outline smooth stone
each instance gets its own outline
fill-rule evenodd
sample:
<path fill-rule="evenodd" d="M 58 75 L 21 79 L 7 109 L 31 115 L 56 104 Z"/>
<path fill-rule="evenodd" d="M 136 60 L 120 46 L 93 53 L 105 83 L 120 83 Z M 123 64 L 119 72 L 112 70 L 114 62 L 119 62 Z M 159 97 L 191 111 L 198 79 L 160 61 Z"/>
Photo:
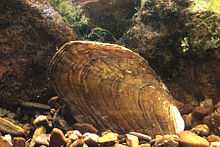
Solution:
<path fill-rule="evenodd" d="M 57 129 L 59 128 L 54 128 L 51 133 L 50 142 L 49 143 L 49 147 L 57 147 L 64 146 L 66 144 L 66 140 L 67 140 L 62 131 L 63 130 Z"/>
<path fill-rule="evenodd" d="M 160 135 L 157 135 L 155 139 L 151 141 L 153 142 L 153 143 L 152 147 L 178 147 L 179 145 L 179 137 L 176 135 L 162 135 L 164 136 Z"/>
<path fill-rule="evenodd" d="M 0 147 L 12 147 L 11 141 L 10 143 L 7 139 L 4 139 L 6 138 L 1 136 L 0 139 Z"/>
<path fill-rule="evenodd" d="M 118 141 L 118 136 L 120 136 L 116 133 L 110 132 L 112 131 L 106 131 L 108 132 L 104 132 L 100 138 L 99 136 L 98 143 L 102 143 L 101 144 L 103 143 L 114 142 Z"/>
<path fill-rule="evenodd" d="M 210 147 L 220 147 L 220 142 L 211 142 Z"/>
<path fill-rule="evenodd" d="M 182 145 L 184 147 L 209 147 L 209 143 L 205 138 L 201 137 L 196 134 L 189 131 L 184 131 L 178 134 L 180 138 L 180 145 Z"/>
<path fill-rule="evenodd" d="M 138 147 L 139 145 L 139 141 L 138 137 L 133 135 L 127 134 L 126 135 L 126 142 L 128 146 L 129 147 Z"/>
<path fill-rule="evenodd" d="M 209 135 L 207 138 L 208 141 L 211 142 L 220 142 L 220 136 L 214 135 Z"/>
<path fill-rule="evenodd" d="M 25 147 L 25 140 L 26 142 L 25 138 L 21 137 L 14 137 L 13 140 L 13 147 Z"/>
<path fill-rule="evenodd" d="M 210 131 L 209 127 L 205 124 L 200 124 L 191 129 L 191 131 L 197 134 L 197 135 L 204 136 L 208 136 Z"/>

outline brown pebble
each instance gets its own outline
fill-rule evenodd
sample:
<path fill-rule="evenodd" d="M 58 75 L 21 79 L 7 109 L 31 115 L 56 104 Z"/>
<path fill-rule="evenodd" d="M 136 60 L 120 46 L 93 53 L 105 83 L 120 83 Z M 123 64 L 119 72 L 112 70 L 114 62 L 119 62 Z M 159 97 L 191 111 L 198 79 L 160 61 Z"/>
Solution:
<path fill-rule="evenodd" d="M 185 124 L 185 128 L 191 128 L 192 126 L 193 121 L 192 117 L 192 113 L 187 114 L 183 115 L 183 117 Z"/>
<path fill-rule="evenodd" d="M 55 97 L 51 97 L 48 101 L 48 105 L 52 108 L 55 108 L 56 109 L 60 107 L 61 99 L 57 96 L 53 96 Z"/>
<path fill-rule="evenodd" d="M 59 128 L 54 128 L 51 133 L 50 142 L 49 143 L 49 147 L 60 147 L 65 145 L 66 143 L 66 139 L 62 131 L 63 130 L 57 129 Z"/>
<path fill-rule="evenodd" d="M 86 133 L 82 135 L 84 136 L 83 137 L 86 144 L 90 146 L 91 144 L 91 146 L 95 146 L 98 145 L 98 141 L 99 137 L 97 134 L 91 133 Z"/>
<path fill-rule="evenodd" d="M 52 125 L 49 121 L 47 116 L 45 115 L 41 115 L 37 116 L 33 122 L 33 124 L 36 126 L 40 126 L 38 127 L 43 126 L 47 127 Z"/>
<path fill-rule="evenodd" d="M 70 146 L 71 147 L 86 147 L 87 146 L 84 141 L 83 139 L 77 139 L 77 140 L 73 142 Z"/>
<path fill-rule="evenodd" d="M 220 108 L 220 101 L 216 104 L 215 105 L 214 107 L 217 109 Z"/>
<path fill-rule="evenodd" d="M 207 124 L 208 126 L 212 126 L 211 122 L 212 116 L 210 115 L 208 115 L 204 117 L 202 121 L 203 124 Z"/>
<path fill-rule="evenodd" d="M 155 139 L 153 140 L 152 141 L 153 144 L 152 147 L 178 147 L 179 143 L 179 137 L 176 135 L 162 135 L 164 136 L 160 135 L 157 135 Z"/>
<path fill-rule="evenodd" d="M 127 146 L 119 143 L 115 143 L 114 146 L 115 147 L 127 147 Z"/>
<path fill-rule="evenodd" d="M 12 147 L 12 145 L 10 145 L 10 143 L 2 138 L 1 136 L 0 138 L 0 147 Z"/>
<path fill-rule="evenodd" d="M 13 140 L 13 147 L 25 147 L 25 142 L 26 140 L 22 137 L 14 137 Z"/>
<path fill-rule="evenodd" d="M 42 134 L 38 136 L 37 136 L 35 140 L 36 144 L 43 145 L 47 145 L 48 147 L 50 139 L 50 134 Z"/>
<path fill-rule="evenodd" d="M 200 106 L 207 107 L 213 107 L 213 100 L 210 98 L 206 98 L 206 99 L 201 102 L 200 101 Z"/>
<path fill-rule="evenodd" d="M 192 106 L 194 105 L 188 104 L 184 104 L 183 107 L 182 106 L 180 110 L 181 114 L 188 114 L 192 112 L 194 107 Z"/>
<path fill-rule="evenodd" d="M 138 147 L 151 147 L 151 145 L 147 143 L 143 144 L 139 144 L 141 145 Z"/>
<path fill-rule="evenodd" d="M 209 147 L 209 143 L 205 138 L 201 137 L 196 134 L 189 131 L 184 131 L 178 134 L 180 138 L 180 145 L 182 145 L 184 147 Z"/>
<path fill-rule="evenodd" d="M 210 147 L 220 147 L 220 142 L 211 142 L 210 145 Z"/>
<path fill-rule="evenodd" d="M 197 119 L 199 120 L 204 119 L 202 118 L 209 114 L 213 111 L 213 108 L 211 107 L 207 107 L 197 106 L 199 107 L 195 107 L 192 113 L 192 116 Z"/>
<path fill-rule="evenodd" d="M 129 132 L 130 135 L 132 135 L 136 136 L 141 140 L 149 141 L 153 139 L 149 136 L 148 135 L 136 132 Z"/>
<path fill-rule="evenodd" d="M 82 136 L 80 134 L 80 136 L 76 133 L 73 132 L 75 131 L 68 131 L 65 135 L 65 137 L 72 141 L 74 141 L 78 139 L 78 138 Z"/>
<path fill-rule="evenodd" d="M 207 138 L 208 141 L 211 142 L 220 142 L 220 136 L 214 135 L 209 135 Z"/>
<path fill-rule="evenodd" d="M 36 143 L 36 138 L 42 134 L 45 134 L 46 132 L 46 128 L 42 127 L 40 127 L 35 130 L 30 143 L 29 147 L 34 147 Z"/>
<path fill-rule="evenodd" d="M 126 142 L 128 146 L 129 147 L 138 147 L 139 145 L 139 141 L 138 137 L 133 135 L 127 134 L 126 135 Z"/>
<path fill-rule="evenodd" d="M 86 123 L 75 123 L 73 126 L 74 129 L 79 130 L 82 134 L 83 132 L 83 134 L 87 132 L 92 133 L 97 133 L 98 131 L 93 125 Z"/>
<path fill-rule="evenodd" d="M 200 136 L 208 136 L 210 131 L 208 126 L 205 124 L 200 124 L 191 129 L 191 131 L 195 133 Z"/>

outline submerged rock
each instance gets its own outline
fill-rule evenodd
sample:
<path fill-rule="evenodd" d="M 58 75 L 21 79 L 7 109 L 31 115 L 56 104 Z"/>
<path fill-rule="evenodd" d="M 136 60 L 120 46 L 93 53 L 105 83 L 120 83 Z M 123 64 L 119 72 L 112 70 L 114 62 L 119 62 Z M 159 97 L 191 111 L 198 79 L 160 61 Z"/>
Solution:
<path fill-rule="evenodd" d="M 189 131 L 184 131 L 180 133 L 179 132 L 180 141 L 180 145 L 184 146 L 185 147 L 209 147 L 209 143 L 206 139 L 195 134 Z"/>
<path fill-rule="evenodd" d="M 200 136 L 208 136 L 210 132 L 210 131 L 209 127 L 205 124 L 200 124 L 191 129 L 191 131 L 199 135 Z"/>
<path fill-rule="evenodd" d="M 57 129 L 59 128 L 54 128 L 51 133 L 49 145 L 49 147 L 59 147 L 64 146 L 67 142 L 67 140 L 62 131 L 63 130 Z"/>
<path fill-rule="evenodd" d="M 147 0 L 143 6 L 134 17 L 132 26 L 121 40 L 127 47 L 135 49 L 144 57 L 148 60 L 150 64 L 162 78 L 165 82 L 175 98 L 189 102 L 194 103 L 204 99 L 213 99 L 215 103 L 219 100 L 220 94 L 219 83 L 220 79 L 218 75 L 220 74 L 220 50 L 219 35 L 220 31 L 219 26 L 220 18 L 218 13 L 207 11 L 193 11 L 191 7 L 195 1 L 185 0 Z"/>
<path fill-rule="evenodd" d="M 138 137 L 133 135 L 127 134 L 126 135 L 126 142 L 128 146 L 129 147 L 138 147 L 139 145 L 139 141 Z"/>
<path fill-rule="evenodd" d="M 74 40 L 76 39 L 76 35 L 64 22 L 61 16 L 50 5 L 47 1 L 39 0 L 1 0 L 0 11 L 0 91 L 1 103 L 3 103 L 10 98 L 16 98 L 31 99 L 43 97 L 46 102 L 45 97 L 50 97 L 53 93 L 49 85 L 46 71 L 48 62 L 58 47 L 67 41 Z"/>
<path fill-rule="evenodd" d="M 120 36 L 127 30 L 131 23 L 131 19 L 133 15 L 136 11 L 136 0 L 73 0 L 73 3 L 81 5 L 92 24 L 97 26 L 108 30 L 114 34 L 117 38 Z"/>
<path fill-rule="evenodd" d="M 152 146 L 153 147 L 178 147 L 179 145 L 179 137 L 175 135 L 168 135 L 160 136 L 162 135 L 157 135 L 155 139 L 152 141 L 154 142 Z"/>

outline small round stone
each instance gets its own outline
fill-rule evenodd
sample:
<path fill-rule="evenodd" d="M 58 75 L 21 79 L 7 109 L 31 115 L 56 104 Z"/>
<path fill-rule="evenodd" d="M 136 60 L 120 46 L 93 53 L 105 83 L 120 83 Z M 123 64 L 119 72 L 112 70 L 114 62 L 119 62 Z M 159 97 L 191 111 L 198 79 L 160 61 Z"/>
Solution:
<path fill-rule="evenodd" d="M 205 124 L 202 124 L 198 125 L 191 129 L 191 131 L 195 133 L 200 136 L 208 136 L 210 131 L 209 127 Z"/>
<path fill-rule="evenodd" d="M 220 142 L 220 136 L 214 135 L 209 135 L 207 138 L 208 141 L 211 142 Z"/>
<path fill-rule="evenodd" d="M 22 137 L 14 137 L 13 140 L 13 147 L 25 147 L 25 142 L 26 140 Z"/>
<path fill-rule="evenodd" d="M 54 128 L 51 133 L 50 142 L 49 143 L 49 147 L 58 147 L 66 144 L 66 139 L 62 131 L 63 130 L 57 129 L 59 128 Z"/>
<path fill-rule="evenodd" d="M 184 131 L 178 134 L 180 138 L 180 145 L 184 146 L 185 147 L 209 147 L 209 143 L 205 138 L 201 137 L 196 134 L 189 131 Z"/>
<path fill-rule="evenodd" d="M 196 119 L 200 120 L 204 118 L 202 117 L 204 117 L 212 112 L 213 108 L 212 110 L 212 107 L 206 107 L 198 106 L 197 108 L 196 106 L 192 113 L 192 116 Z"/>
<path fill-rule="evenodd" d="M 155 139 L 152 141 L 154 142 L 152 146 L 153 147 L 178 147 L 179 145 L 179 137 L 176 135 L 162 135 L 164 136 L 160 135 L 157 135 Z"/>
<path fill-rule="evenodd" d="M 211 142 L 210 147 L 220 147 L 220 142 Z"/>

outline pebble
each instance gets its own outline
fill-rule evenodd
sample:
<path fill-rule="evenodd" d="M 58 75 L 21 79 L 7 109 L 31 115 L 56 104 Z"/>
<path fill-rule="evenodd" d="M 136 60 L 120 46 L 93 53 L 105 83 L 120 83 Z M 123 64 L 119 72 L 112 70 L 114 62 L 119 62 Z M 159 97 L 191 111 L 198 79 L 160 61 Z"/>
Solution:
<path fill-rule="evenodd" d="M 127 147 L 127 146 L 119 143 L 115 143 L 114 147 Z"/>
<path fill-rule="evenodd" d="M 67 131 L 71 129 L 71 128 L 67 122 L 64 118 L 58 115 L 57 114 L 54 118 L 53 116 L 53 126 L 57 128 L 63 128 L 61 129 Z"/>
<path fill-rule="evenodd" d="M 78 138 L 82 136 L 82 134 L 80 132 L 76 131 L 67 131 L 65 135 L 65 137 L 73 141 L 77 140 Z"/>
<path fill-rule="evenodd" d="M 211 121 L 212 116 L 210 115 L 208 115 L 204 117 L 201 123 L 206 124 L 209 126 L 212 126 Z"/>
<path fill-rule="evenodd" d="M 207 138 L 208 141 L 211 142 L 220 142 L 220 136 L 214 135 L 209 135 Z"/>
<path fill-rule="evenodd" d="M 65 145 L 66 143 L 66 138 L 63 133 L 62 130 L 58 129 L 59 128 L 54 128 L 51 133 L 49 145 L 49 147 L 61 147 Z"/>
<path fill-rule="evenodd" d="M 138 137 L 140 141 L 141 140 L 150 141 L 153 139 L 151 137 L 145 134 L 140 133 L 136 132 L 129 132 L 130 135 L 133 135 Z"/>
<path fill-rule="evenodd" d="M 102 133 L 102 135 L 103 136 L 99 137 L 98 142 L 100 144 L 113 144 L 118 141 L 118 137 L 120 136 L 116 133 L 110 132 L 112 131 L 109 131 Z"/>
<path fill-rule="evenodd" d="M 217 109 L 220 108 L 220 100 L 214 107 Z"/>
<path fill-rule="evenodd" d="M 26 140 L 22 137 L 14 137 L 13 140 L 13 147 L 25 147 L 25 142 Z"/>
<path fill-rule="evenodd" d="M 29 147 L 34 147 L 36 143 L 36 138 L 41 135 L 46 133 L 46 128 L 42 126 L 43 127 L 40 127 L 35 130 L 30 143 Z"/>
<path fill-rule="evenodd" d="M 91 133 L 84 133 L 83 135 L 85 143 L 90 146 L 91 145 L 97 145 L 98 143 L 99 136 L 97 134 Z"/>
<path fill-rule="evenodd" d="M 52 125 L 49 121 L 47 116 L 45 115 L 39 115 L 38 118 L 37 116 L 33 122 L 34 125 L 38 127 L 39 126 L 51 127 Z"/>
<path fill-rule="evenodd" d="M 220 142 L 211 142 L 210 147 L 220 147 Z"/>
<path fill-rule="evenodd" d="M 0 147 L 12 147 L 12 143 L 10 142 L 9 142 L 2 137 L 0 137 Z"/>
<path fill-rule="evenodd" d="M 220 134 L 220 108 L 216 109 L 210 116 L 211 117 L 210 121 L 212 128 L 213 129 L 215 133 Z"/>
<path fill-rule="evenodd" d="M 213 111 L 213 108 L 212 107 L 208 107 L 199 106 L 195 107 L 192 113 L 192 116 L 197 119 L 200 120 L 204 119 L 202 118 L 209 114 Z"/>
<path fill-rule="evenodd" d="M 83 139 L 79 139 L 75 141 L 69 146 L 72 147 L 88 147 L 87 143 L 86 145 Z"/>
<path fill-rule="evenodd" d="M 181 114 L 184 114 L 182 115 L 187 114 L 188 114 L 192 112 L 194 108 L 191 104 L 184 104 L 183 107 L 182 106 L 180 110 Z"/>
<path fill-rule="evenodd" d="M 139 144 L 141 145 L 138 147 L 151 147 L 151 145 L 147 143 L 143 144 Z"/>
<path fill-rule="evenodd" d="M 97 133 L 98 131 L 93 125 L 86 123 L 75 123 L 73 126 L 74 129 L 78 130 L 82 133 L 90 132 L 91 133 Z"/>
<path fill-rule="evenodd" d="M 65 135 L 66 137 L 71 138 L 72 136 L 72 139 L 76 139 L 75 138 L 77 139 L 82 137 L 82 135 L 80 131 L 76 130 L 69 130 L 71 131 L 67 131 Z M 76 137 L 77 137 L 78 138 L 76 138 Z"/>
<path fill-rule="evenodd" d="M 209 147 L 209 143 L 205 138 L 201 137 L 196 134 L 189 131 L 184 131 L 178 134 L 180 138 L 180 145 L 182 145 L 184 147 Z"/>
<path fill-rule="evenodd" d="M 61 99 L 57 96 L 53 96 L 55 97 L 51 97 L 48 101 L 48 105 L 52 108 L 58 109 L 60 107 Z"/>
<path fill-rule="evenodd" d="M 205 124 L 200 124 L 191 129 L 191 131 L 195 133 L 200 136 L 208 136 L 210 131 L 208 126 Z"/>
<path fill-rule="evenodd" d="M 42 134 L 38 136 L 37 136 L 35 140 L 36 144 L 43 145 L 44 145 L 48 146 L 49 144 L 50 138 L 50 134 Z"/>
<path fill-rule="evenodd" d="M 151 146 L 156 147 L 178 147 L 179 143 L 179 137 L 176 135 L 166 135 L 160 136 L 162 135 L 157 135 L 155 139 L 151 142 L 153 142 L 153 145 Z"/>
<path fill-rule="evenodd" d="M 12 145 L 12 136 L 9 134 L 7 134 L 1 137 L 1 138 L 6 141 L 11 145 Z"/>
<path fill-rule="evenodd" d="M 128 146 L 129 147 L 138 147 L 139 145 L 139 141 L 138 137 L 133 135 L 127 134 L 126 135 L 126 142 Z"/>
<path fill-rule="evenodd" d="M 206 98 L 204 101 L 200 102 L 200 106 L 205 107 L 213 107 L 213 100 L 210 98 Z"/>
<path fill-rule="evenodd" d="M 192 113 L 187 114 L 183 115 L 183 117 L 185 124 L 185 128 L 191 128 L 192 126 L 193 121 L 192 117 Z"/>

